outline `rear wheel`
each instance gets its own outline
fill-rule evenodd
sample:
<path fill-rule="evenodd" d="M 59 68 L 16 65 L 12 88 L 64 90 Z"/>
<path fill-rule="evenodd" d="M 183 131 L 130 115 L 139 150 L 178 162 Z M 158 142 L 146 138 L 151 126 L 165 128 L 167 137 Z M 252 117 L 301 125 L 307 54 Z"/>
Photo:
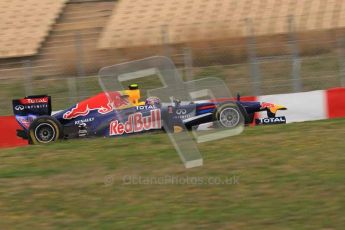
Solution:
<path fill-rule="evenodd" d="M 61 125 L 58 120 L 57 121 L 54 117 L 48 116 L 42 116 L 33 121 L 29 128 L 29 143 L 32 144 L 45 144 L 50 143 L 56 141 L 61 138 L 62 134 L 62 129 Z"/>

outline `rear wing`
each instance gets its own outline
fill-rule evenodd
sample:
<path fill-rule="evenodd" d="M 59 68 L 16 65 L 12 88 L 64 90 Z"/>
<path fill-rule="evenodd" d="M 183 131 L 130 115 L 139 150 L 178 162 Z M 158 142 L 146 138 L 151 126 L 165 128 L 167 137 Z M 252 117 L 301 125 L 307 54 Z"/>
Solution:
<path fill-rule="evenodd" d="M 51 97 L 46 95 L 34 95 L 32 96 L 28 96 L 24 98 L 20 99 L 16 99 L 12 101 L 13 113 L 17 116 L 23 116 L 34 115 L 38 116 L 47 115 L 51 115 L 52 108 L 51 105 Z"/>

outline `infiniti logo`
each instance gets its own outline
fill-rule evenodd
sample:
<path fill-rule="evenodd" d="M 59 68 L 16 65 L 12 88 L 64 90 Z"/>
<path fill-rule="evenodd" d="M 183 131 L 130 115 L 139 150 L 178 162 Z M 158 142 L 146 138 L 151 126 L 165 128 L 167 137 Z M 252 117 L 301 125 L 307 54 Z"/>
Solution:
<path fill-rule="evenodd" d="M 176 114 L 181 115 L 183 115 L 187 113 L 186 109 L 177 109 L 176 112 Z"/>
<path fill-rule="evenodd" d="M 22 105 L 17 105 L 16 107 L 15 105 L 15 110 L 19 111 L 24 110 L 24 106 Z"/>

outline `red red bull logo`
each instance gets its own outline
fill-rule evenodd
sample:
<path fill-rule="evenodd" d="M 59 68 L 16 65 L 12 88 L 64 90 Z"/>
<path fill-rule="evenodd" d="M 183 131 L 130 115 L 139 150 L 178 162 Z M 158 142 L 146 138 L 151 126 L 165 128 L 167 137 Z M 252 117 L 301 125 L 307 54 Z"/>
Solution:
<path fill-rule="evenodd" d="M 161 122 L 161 113 L 159 109 L 155 109 L 150 111 L 150 115 L 145 117 L 140 113 L 136 113 L 129 115 L 128 120 L 124 123 L 122 123 L 116 120 L 117 121 L 112 121 L 110 124 L 109 131 L 109 135 L 112 136 L 117 135 L 121 135 L 125 133 L 129 134 L 130 133 L 134 133 L 144 131 L 144 130 L 159 129 L 162 127 Z"/>
<path fill-rule="evenodd" d="M 129 102 L 121 97 L 122 95 L 118 92 L 112 92 L 107 94 L 109 95 L 111 99 L 110 101 L 105 93 L 103 93 L 99 94 L 94 97 L 85 100 L 79 103 L 73 108 L 69 111 L 64 114 L 63 113 L 63 118 L 66 119 L 72 119 L 76 118 L 80 116 L 84 116 L 88 115 L 90 111 L 97 110 L 98 113 L 102 114 L 106 114 L 112 111 L 117 108 L 120 108 L 121 106 L 128 105 Z"/>

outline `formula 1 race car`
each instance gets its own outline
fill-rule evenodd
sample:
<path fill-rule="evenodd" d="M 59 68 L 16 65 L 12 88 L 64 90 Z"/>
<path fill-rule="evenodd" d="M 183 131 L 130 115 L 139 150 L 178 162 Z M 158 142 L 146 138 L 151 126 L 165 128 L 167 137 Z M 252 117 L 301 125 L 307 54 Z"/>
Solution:
<path fill-rule="evenodd" d="M 140 90 L 137 84 L 131 84 L 128 90 L 109 92 L 103 92 L 80 102 L 67 109 L 52 114 L 51 97 L 45 95 L 29 96 L 21 99 L 13 100 L 13 110 L 17 121 L 22 128 L 21 130 L 17 130 L 17 136 L 28 140 L 30 144 L 43 144 L 52 142 L 61 139 L 66 139 L 97 136 L 102 137 L 119 136 L 155 130 L 164 130 L 168 132 L 179 132 L 185 129 L 191 129 L 203 124 L 209 124 L 208 128 L 216 128 L 211 126 L 215 120 L 223 128 L 234 128 L 241 124 L 247 124 L 251 123 L 255 120 L 257 124 L 269 124 L 286 123 L 285 117 L 276 117 L 277 111 L 287 109 L 283 106 L 269 103 L 251 102 L 241 101 L 240 96 L 236 99 L 226 99 L 222 98 L 214 100 L 193 101 L 187 102 L 175 99 L 170 103 L 162 103 L 158 97 L 149 97 L 144 101 L 140 101 Z M 254 119 L 254 113 L 266 110 L 268 118 L 264 119 Z"/>

